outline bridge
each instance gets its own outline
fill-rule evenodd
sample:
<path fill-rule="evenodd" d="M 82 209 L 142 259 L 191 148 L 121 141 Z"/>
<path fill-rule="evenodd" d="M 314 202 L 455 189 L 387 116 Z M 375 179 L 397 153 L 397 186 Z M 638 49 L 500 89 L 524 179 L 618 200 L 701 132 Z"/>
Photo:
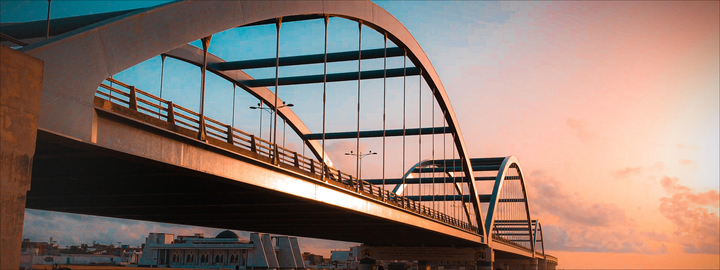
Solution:
<path fill-rule="evenodd" d="M 3 147 L 3 174 L 2 261 L 0 267 L 16 269 L 20 243 L 24 208 L 310 237 L 363 243 L 364 256 L 374 259 L 407 259 L 424 261 L 432 250 L 448 250 L 482 269 L 508 268 L 553 269 L 559 260 L 545 252 L 541 223 L 531 217 L 522 168 L 515 156 L 475 158 L 468 151 L 448 95 L 428 58 L 406 28 L 386 11 L 369 1 L 260 2 L 256 1 L 178 1 L 150 8 L 2 26 L 3 121 L 23 124 L 3 124 L 3 145 L 12 144 L 15 148 Z M 419 126 L 409 127 L 404 123 L 408 113 L 403 102 L 403 128 L 386 128 L 385 119 L 381 130 L 360 129 L 361 83 L 371 80 L 383 81 L 383 120 L 386 116 L 388 78 L 403 79 L 403 101 L 408 90 L 432 96 L 432 122 L 423 124 L 421 112 Z M 112 76 L 156 56 L 179 60 L 201 69 L 200 107 L 195 110 L 135 86 L 133 82 L 116 80 Z M 206 74 L 214 74 L 258 99 L 262 108 L 272 111 L 273 135 L 266 138 L 205 115 Z M 402 166 L 407 163 L 406 137 L 432 138 L 432 156 L 418 152 L 416 165 L 403 168 L 404 174 L 385 174 L 386 151 L 380 153 L 383 157 L 382 179 L 360 178 L 360 144 L 371 138 L 382 138 L 384 151 L 389 137 L 403 137 Z M 276 57 L 229 62 L 208 52 L 213 35 L 232 28 L 276 25 Z M 328 83 L 357 82 L 357 104 L 357 130 L 326 132 L 326 99 Z M 324 53 L 279 57 L 282 23 L 320 21 L 325 25 Z M 283 88 L 308 84 L 323 85 L 323 119 L 301 119 L 280 98 Z M 358 50 L 327 53 L 329 19 L 355 21 L 360 34 Z M 327 140 L 356 139 L 356 171 L 343 171 L 337 168 L 325 150 Z M 287 124 L 309 150 L 309 156 L 278 143 L 278 117 Z M 280 67 L 323 65 L 323 74 L 280 76 Z M 362 50 L 362 31 L 374 31 L 384 37 L 384 48 Z M 357 72 L 328 73 L 328 63 L 358 63 Z M 453 157 L 435 156 L 436 136 L 449 143 Z M 253 78 L 246 71 L 261 68 L 275 68 L 274 78 Z M 361 65 L 366 60 L 383 60 L 383 69 L 364 70 Z M 388 59 L 402 57 L 403 67 L 387 68 Z M 310 130 L 304 123 L 322 121 L 322 130 Z M 407 89 L 408 80 L 418 80 L 418 89 Z M 395 250 L 394 258 L 382 252 L 388 248 Z M 202 48 L 188 44 L 201 39 Z M 443 123 L 434 123 L 437 114 Z M 258 267 L 278 268 L 267 264 Z"/>

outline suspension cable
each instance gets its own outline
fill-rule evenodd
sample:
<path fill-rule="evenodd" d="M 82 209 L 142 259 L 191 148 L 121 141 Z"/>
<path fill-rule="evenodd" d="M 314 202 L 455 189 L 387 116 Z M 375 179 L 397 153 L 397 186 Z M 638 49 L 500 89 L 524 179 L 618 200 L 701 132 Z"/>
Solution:
<path fill-rule="evenodd" d="M 385 174 L 386 152 L 386 90 L 387 68 L 387 31 L 384 34 L 384 50 L 383 87 L 383 154 L 382 169 L 383 191 L 383 200 L 385 200 L 385 190 L 386 178 Z"/>
<path fill-rule="evenodd" d="M 328 30 L 329 16 L 325 16 L 324 21 L 325 28 L 324 37 L 324 63 L 323 86 L 323 110 L 322 145 L 322 162 L 323 166 L 321 176 L 321 180 L 325 182 L 326 163 L 325 159 L 326 159 L 325 145 L 326 139 L 326 111 L 327 89 L 327 56 L 328 34 Z"/>
<path fill-rule="evenodd" d="M 273 164 L 280 166 L 279 165 L 277 138 L 277 124 L 278 110 L 279 88 L 279 56 L 280 36 L 280 32 L 282 21 L 282 17 L 279 17 L 276 23 L 276 66 L 275 70 L 276 72 L 275 83 L 275 87 L 274 116 L 273 125 L 272 142 L 274 147 L 273 160 Z"/>
<path fill-rule="evenodd" d="M 406 74 L 407 76 L 406 68 L 406 64 L 407 50 L 404 49 L 403 68 L 403 137 L 402 150 L 403 148 L 402 165 L 402 171 L 403 175 L 402 182 L 403 193 L 405 193 L 406 181 L 405 159 L 406 153 Z"/>
<path fill-rule="evenodd" d="M 356 191 L 359 191 L 360 186 L 361 182 L 360 169 L 361 155 L 360 150 L 360 120 L 361 102 L 360 104 L 361 96 L 361 54 L 362 30 L 363 22 L 359 20 L 358 25 L 359 29 L 358 50 L 358 78 L 357 101 L 357 126 L 356 149 L 356 174 L 358 181 L 356 187 Z"/>
<path fill-rule="evenodd" d="M 434 195 L 436 194 L 435 189 L 436 184 L 435 181 L 435 167 L 436 169 L 435 160 L 435 106 L 435 88 L 431 88 L 432 94 L 431 104 L 432 118 L 431 122 L 432 126 L 432 179 L 433 209 L 435 209 L 436 208 L 435 197 Z"/>
<path fill-rule="evenodd" d="M 418 164 L 421 164 L 422 160 L 422 69 L 420 69 L 420 73 L 418 77 L 419 79 L 419 94 L 418 98 L 419 104 L 419 120 L 418 151 Z M 420 203 L 422 203 L 422 188 L 423 186 L 422 181 L 423 180 L 419 180 L 418 188 L 419 188 L 418 194 Z M 421 179 L 422 175 L 419 170 L 418 178 Z"/>

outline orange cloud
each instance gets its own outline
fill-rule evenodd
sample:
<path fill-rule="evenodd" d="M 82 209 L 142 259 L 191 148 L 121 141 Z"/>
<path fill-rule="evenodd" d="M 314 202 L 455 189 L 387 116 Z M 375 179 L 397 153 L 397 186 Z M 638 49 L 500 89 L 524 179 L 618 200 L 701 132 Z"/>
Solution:
<path fill-rule="evenodd" d="M 614 172 L 613 175 L 616 178 L 625 178 L 630 176 L 634 176 L 640 174 L 641 170 L 641 168 L 639 167 L 628 167 L 624 169 Z"/>
<path fill-rule="evenodd" d="M 679 164 L 687 166 L 691 166 L 695 165 L 695 162 L 693 160 L 685 159 L 681 159 L 680 161 L 679 159 Z"/>
<path fill-rule="evenodd" d="M 576 135 L 581 141 L 585 143 L 589 143 L 597 138 L 597 134 L 594 133 L 587 130 L 584 123 L 579 120 L 571 118 L 569 118 L 566 122 L 567 126 L 575 130 L 576 131 Z"/>
<path fill-rule="evenodd" d="M 550 250 L 585 252 L 638 253 L 647 254 L 667 254 L 667 247 L 664 243 L 668 237 L 665 233 L 658 232 L 648 232 L 638 231 L 636 224 L 626 216 L 625 211 L 616 205 L 598 202 L 589 202 L 576 194 L 572 194 L 565 190 L 559 182 L 542 171 L 533 171 L 527 183 L 530 207 L 534 218 L 540 218 L 544 230 L 545 246 Z"/>
<path fill-rule="evenodd" d="M 674 234 L 683 247 L 683 251 L 690 253 L 716 254 L 720 253 L 720 219 L 715 213 L 711 213 L 706 207 L 720 207 L 720 195 L 717 190 L 712 190 L 705 192 L 696 192 L 688 187 L 679 184 L 679 178 L 664 176 L 660 182 L 670 196 L 660 198 L 660 213 L 674 223 L 678 227 Z"/>

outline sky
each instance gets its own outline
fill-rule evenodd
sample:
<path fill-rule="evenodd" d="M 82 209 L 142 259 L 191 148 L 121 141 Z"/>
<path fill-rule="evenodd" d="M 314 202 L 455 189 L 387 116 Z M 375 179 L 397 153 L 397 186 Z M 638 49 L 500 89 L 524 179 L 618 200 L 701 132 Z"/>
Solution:
<path fill-rule="evenodd" d="M 720 1 L 589 1 L 575 2 L 377 1 L 408 28 L 428 56 L 439 75 L 456 113 L 468 150 L 472 157 L 517 156 L 525 173 L 532 218 L 542 221 L 548 253 L 560 258 L 560 268 L 720 268 L 720 165 Z M 212 236 L 222 230 L 32 210 L 26 210 L 24 238 L 40 241 L 53 237 L 63 246 L 96 240 L 103 243 L 118 241 L 138 245 L 149 232 L 165 231 L 177 233 L 202 232 Z M 209 51 L 229 61 L 273 57 L 275 36 L 273 25 L 231 29 L 214 35 Z M 259 133 L 258 112 L 244 109 L 258 102 L 239 90 L 233 104 L 231 84 L 209 75 L 207 109 L 209 116 L 250 132 Z M 199 69 L 174 60 L 165 60 L 165 98 L 187 107 L 198 107 Z M 322 53 L 323 25 L 321 21 L 282 24 L 280 56 Z M 328 132 L 355 130 L 355 110 L 356 82 L 329 84 Z M 295 104 L 294 110 L 312 131 L 320 131 L 322 85 L 279 88 L 281 98 Z M 441 117 L 432 114 L 430 90 L 414 76 L 407 80 L 407 125 L 442 126 Z M 151 6 L 162 2 L 138 1 L 54 1 L 52 18 Z M 369 129 L 382 128 L 382 82 L 375 80 L 362 83 L 361 127 Z M 46 17 L 46 1 L 0 1 L 0 23 L 39 20 Z M 114 76 L 147 91 L 159 94 L 160 58 L 156 57 Z M 329 52 L 357 49 L 357 23 L 333 17 L 329 29 Z M 408 160 L 402 165 L 400 141 L 388 140 L 386 175 L 398 175 L 418 160 L 417 138 L 408 145 Z M 402 123 L 402 79 L 388 79 L 388 128 L 399 128 Z M 355 162 L 342 154 L 356 148 L 352 139 L 329 143 L 328 153 L 342 171 L 354 171 Z M 350 243 L 301 238 L 302 249 L 327 255 L 329 249 L 349 247 Z M 380 178 L 383 173 L 380 157 L 365 158 L 362 171 L 365 178 Z M 382 48 L 382 35 L 364 27 L 362 49 Z M 282 68 L 280 73 L 287 76 L 322 72 L 322 64 L 300 68 Z M 372 138 L 361 142 L 361 151 L 382 151 L 381 141 Z M 356 62 L 329 65 L 330 72 L 355 71 Z M 432 138 L 423 138 L 422 159 L 432 156 Z M 274 77 L 273 68 L 247 71 L 257 78 Z M 288 134 L 287 147 L 301 151 L 298 137 Z M 362 61 L 363 70 L 382 68 L 382 61 Z M 442 138 L 435 138 L 437 155 L 453 156 L 450 150 L 441 151 Z M 389 60 L 388 67 L 402 67 L 402 58 Z M 268 136 L 267 113 L 263 125 L 263 136 Z"/>

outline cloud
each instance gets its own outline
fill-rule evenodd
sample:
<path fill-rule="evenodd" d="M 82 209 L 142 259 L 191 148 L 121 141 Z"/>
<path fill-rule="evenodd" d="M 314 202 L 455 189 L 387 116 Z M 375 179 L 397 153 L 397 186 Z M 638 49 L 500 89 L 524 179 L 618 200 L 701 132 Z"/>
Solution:
<path fill-rule="evenodd" d="M 717 214 L 710 212 L 707 207 L 711 207 L 716 208 L 720 207 L 720 195 L 717 190 L 712 190 L 705 192 L 697 192 L 688 187 L 679 184 L 679 178 L 664 176 L 661 181 L 662 186 L 669 195 L 669 197 L 661 197 L 659 209 L 662 215 L 666 217 L 676 225 L 677 229 L 675 233 L 681 243 L 685 252 L 690 253 L 716 254 L 720 253 L 720 220 Z"/>
<path fill-rule="evenodd" d="M 143 243 L 150 232 L 162 232 L 173 233 L 177 235 L 191 235 L 195 233 L 202 233 L 207 236 L 213 237 L 225 229 L 211 228 L 141 221 L 75 214 L 30 209 L 26 208 L 23 233 L 23 238 L 28 238 L 32 241 L 49 241 L 50 236 L 59 246 L 74 245 L 85 243 L 90 244 L 94 241 L 103 244 L 108 244 L 120 242 L 133 246 L 138 246 Z M 237 231 L 240 236 L 248 237 L 250 233 Z"/>
<path fill-rule="evenodd" d="M 653 169 L 657 171 L 661 171 L 664 170 L 664 163 L 662 162 L 657 162 L 652 166 L 652 170 Z"/>
<path fill-rule="evenodd" d="M 326 256 L 331 256 L 330 251 L 339 249 L 344 250 L 349 250 L 350 247 L 360 245 L 360 243 L 356 243 L 348 242 L 327 240 L 312 238 L 298 237 L 298 242 L 301 252 L 309 252 L 315 254 Z"/>
<path fill-rule="evenodd" d="M 639 167 L 627 167 L 625 169 L 613 172 L 612 175 L 616 178 L 626 178 L 632 176 L 634 176 L 640 174 L 641 170 L 641 168 Z"/>
<path fill-rule="evenodd" d="M 668 252 L 667 247 L 664 243 L 658 245 L 652 246 L 646 244 L 646 239 L 652 237 L 658 239 L 663 239 L 662 234 L 656 233 L 649 233 L 637 232 L 634 228 L 620 227 L 612 229 L 605 228 L 556 225 L 553 224 L 549 225 L 543 225 L 544 236 L 547 242 L 545 244 L 547 249 L 563 251 L 584 252 L 636 253 L 649 254 L 665 254 Z"/>
<path fill-rule="evenodd" d="M 23 238 L 28 238 L 34 241 L 47 242 L 52 237 L 60 246 L 77 245 L 84 243 L 91 244 L 95 241 L 101 244 L 117 244 L 117 242 L 133 246 L 138 246 L 143 243 L 150 232 L 161 232 L 172 233 L 176 235 L 192 235 L 196 233 L 202 233 L 207 237 L 213 237 L 225 229 L 202 227 L 133 220 L 48 211 L 40 210 L 26 209 L 23 234 Z M 330 255 L 330 250 L 345 249 L 358 244 L 357 243 L 298 237 L 299 243 L 302 252 L 308 252 L 319 254 Z M 249 239 L 250 232 L 232 230 L 242 238 Z"/>
<path fill-rule="evenodd" d="M 581 226 L 610 226 L 625 222 L 626 218 L 624 210 L 613 204 L 599 203 L 588 203 L 578 196 L 564 191 L 555 179 L 547 175 L 542 171 L 534 171 L 531 173 L 532 181 L 527 182 L 531 187 L 528 192 L 532 202 L 530 205 L 535 213 L 541 212 L 553 215 L 560 218 L 564 222 Z"/>
<path fill-rule="evenodd" d="M 544 172 L 535 170 L 531 173 L 528 181 L 526 182 L 531 210 L 534 218 L 540 218 L 544 232 L 545 246 L 550 250 L 585 252 L 603 252 L 626 253 L 661 254 L 667 253 L 667 247 L 662 243 L 668 236 L 658 232 L 650 232 L 638 231 L 636 226 L 625 214 L 624 210 L 613 204 L 587 201 L 576 194 L 572 194 L 562 188 L 558 181 Z"/>
<path fill-rule="evenodd" d="M 694 166 L 695 164 L 696 163 L 692 160 L 687 159 L 683 159 L 679 160 L 679 162 L 680 165 L 689 166 Z"/>
<path fill-rule="evenodd" d="M 585 128 L 585 124 L 581 121 L 576 119 L 570 118 L 566 121 L 567 126 L 575 130 L 577 138 L 581 140 L 581 141 L 585 143 L 589 143 L 595 140 L 598 136 L 594 133 L 589 131 Z"/>

